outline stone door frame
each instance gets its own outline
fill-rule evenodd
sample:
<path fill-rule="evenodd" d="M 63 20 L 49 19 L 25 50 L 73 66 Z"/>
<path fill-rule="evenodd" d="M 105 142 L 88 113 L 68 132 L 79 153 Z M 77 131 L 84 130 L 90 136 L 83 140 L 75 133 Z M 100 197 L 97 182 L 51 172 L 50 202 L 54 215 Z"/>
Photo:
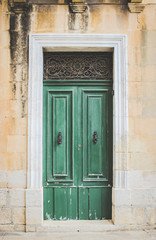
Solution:
<path fill-rule="evenodd" d="M 128 136 L 128 89 L 127 66 L 127 36 L 122 34 L 67 34 L 39 33 L 37 34 L 30 34 L 29 39 L 29 69 L 28 92 L 28 154 L 27 177 L 26 202 L 26 226 L 27 231 L 33 231 L 52 229 L 58 228 L 58 226 L 65 226 L 66 231 L 74 229 L 68 220 L 66 223 L 54 221 L 43 221 L 43 189 L 42 178 L 43 170 L 42 166 L 43 150 L 43 138 L 42 134 L 43 118 L 43 52 L 46 51 L 113 51 L 113 87 L 114 91 L 113 108 L 113 193 L 119 189 L 127 189 L 127 170 Z M 113 197 L 113 212 L 115 209 L 116 202 Z M 77 223 L 73 223 L 76 229 L 78 224 L 79 226 L 81 221 L 77 221 Z M 112 221 L 115 222 L 115 215 L 112 216 Z M 60 227 L 61 231 L 63 231 L 64 227 Z"/>

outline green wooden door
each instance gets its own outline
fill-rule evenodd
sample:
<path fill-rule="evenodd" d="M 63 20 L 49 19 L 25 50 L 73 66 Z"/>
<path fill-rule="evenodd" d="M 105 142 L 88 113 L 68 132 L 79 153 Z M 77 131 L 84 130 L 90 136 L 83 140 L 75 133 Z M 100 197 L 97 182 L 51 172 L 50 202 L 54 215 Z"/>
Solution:
<path fill-rule="evenodd" d="M 63 220 L 72 219 L 87 220 L 110 219 L 111 217 L 112 164 L 112 95 L 111 86 L 49 86 L 44 86 L 44 138 L 43 142 L 44 150 L 44 219 Z"/>

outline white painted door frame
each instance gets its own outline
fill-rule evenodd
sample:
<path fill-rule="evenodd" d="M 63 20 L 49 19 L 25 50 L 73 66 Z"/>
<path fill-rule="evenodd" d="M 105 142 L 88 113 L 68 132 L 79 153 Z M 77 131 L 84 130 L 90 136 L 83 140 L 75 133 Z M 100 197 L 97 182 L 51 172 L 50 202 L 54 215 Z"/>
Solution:
<path fill-rule="evenodd" d="M 26 222 L 27 226 L 34 226 L 34 224 L 38 226 L 43 226 L 44 223 L 43 218 L 43 211 L 42 178 L 43 170 L 42 166 L 43 150 L 43 130 L 42 132 L 43 124 L 43 52 L 46 51 L 113 51 L 113 88 L 115 93 L 113 103 L 113 189 L 126 188 L 127 184 L 127 158 L 128 136 L 128 96 L 127 63 L 127 39 L 126 35 L 120 34 L 54 34 L 50 33 L 42 34 L 30 34 L 29 39 L 29 70 L 28 93 L 28 159 L 27 180 L 26 203 Z M 32 219 L 33 210 L 38 218 L 38 222 L 34 223 Z"/>

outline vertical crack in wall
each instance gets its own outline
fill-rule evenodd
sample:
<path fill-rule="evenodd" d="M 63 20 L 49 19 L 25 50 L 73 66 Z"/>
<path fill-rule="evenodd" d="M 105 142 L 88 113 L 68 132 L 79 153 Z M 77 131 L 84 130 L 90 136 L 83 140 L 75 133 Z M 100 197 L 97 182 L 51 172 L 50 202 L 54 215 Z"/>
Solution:
<path fill-rule="evenodd" d="M 29 7 L 24 4 L 16 4 L 11 8 L 10 21 L 10 45 L 11 67 L 11 74 L 12 78 L 10 84 L 11 82 L 12 96 L 12 100 L 15 100 L 20 108 L 20 113 L 22 118 L 26 117 L 27 111 L 26 107 L 27 95 L 27 69 L 28 63 L 27 59 L 28 59 L 27 55 L 28 35 L 30 27 L 30 7 Z"/>

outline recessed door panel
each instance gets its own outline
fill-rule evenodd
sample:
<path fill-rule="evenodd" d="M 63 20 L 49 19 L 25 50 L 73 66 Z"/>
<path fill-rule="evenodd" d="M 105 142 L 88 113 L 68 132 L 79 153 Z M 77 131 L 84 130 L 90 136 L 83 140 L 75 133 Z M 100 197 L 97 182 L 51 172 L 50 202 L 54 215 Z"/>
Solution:
<path fill-rule="evenodd" d="M 73 107 L 72 103 L 73 99 L 73 91 L 64 91 L 62 88 L 61 92 L 59 89 L 51 90 L 47 88 L 45 91 L 45 99 L 47 102 L 46 115 L 47 113 L 47 127 L 46 131 L 47 141 L 47 180 L 48 182 L 59 181 L 57 182 L 64 181 L 72 181 L 73 173 L 73 138 L 72 134 L 73 134 L 72 128 L 73 116 Z"/>
<path fill-rule="evenodd" d="M 87 172 L 88 177 L 97 176 L 101 176 L 103 175 L 102 162 L 102 144 L 101 140 L 102 124 L 102 111 L 101 113 L 102 107 L 102 96 L 90 95 L 91 96 L 87 96 L 87 104 L 86 109 L 88 114 L 87 115 L 88 124 L 87 129 L 88 130 L 87 143 L 88 152 L 87 167 L 88 171 Z M 96 162 L 95 160 L 96 158 Z"/>
<path fill-rule="evenodd" d="M 53 96 L 53 127 L 54 131 L 53 136 L 53 147 L 57 150 L 53 151 L 53 176 L 57 177 L 62 176 L 68 176 L 67 165 L 69 164 L 67 163 L 68 157 L 67 138 L 67 131 L 68 129 L 67 124 L 70 119 L 68 121 L 68 114 L 69 106 L 68 108 L 69 100 L 67 100 L 67 98 L 69 96 L 65 95 L 67 96 Z"/>
<path fill-rule="evenodd" d="M 96 89 L 82 89 L 82 104 L 83 108 L 82 115 L 83 113 L 82 119 L 83 131 L 82 136 L 83 134 L 83 181 L 104 181 L 108 180 L 108 151 L 107 146 L 109 129 L 108 122 L 108 99 L 109 91 L 106 89 L 100 89 L 94 88 Z"/>

